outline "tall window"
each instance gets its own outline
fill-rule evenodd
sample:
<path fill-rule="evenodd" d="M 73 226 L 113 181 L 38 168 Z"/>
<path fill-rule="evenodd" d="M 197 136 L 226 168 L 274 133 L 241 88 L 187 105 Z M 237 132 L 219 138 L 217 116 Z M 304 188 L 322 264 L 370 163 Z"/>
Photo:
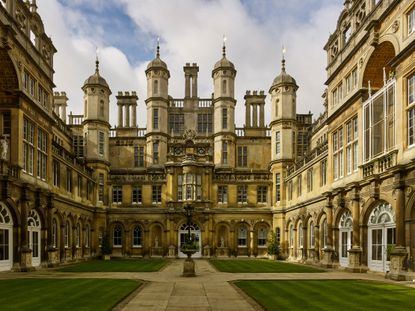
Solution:
<path fill-rule="evenodd" d="M 302 238 L 304 238 L 303 233 L 302 224 L 301 221 L 298 225 L 298 246 L 299 248 L 303 248 L 304 243 L 304 239 Z"/>
<path fill-rule="evenodd" d="M 309 246 L 310 248 L 314 248 L 315 243 L 315 239 L 314 224 L 312 221 L 309 226 Z"/>
<path fill-rule="evenodd" d="M 100 173 L 99 175 L 98 186 L 98 200 L 99 202 L 103 202 L 104 200 L 104 174 Z"/>
<path fill-rule="evenodd" d="M 320 162 L 320 186 L 322 186 L 326 185 L 327 181 L 327 160 L 325 159 Z"/>
<path fill-rule="evenodd" d="M 153 204 L 160 204 L 162 201 L 161 194 L 162 186 L 160 185 L 153 185 L 152 188 L 152 200 Z"/>
<path fill-rule="evenodd" d="M 268 233 L 266 228 L 262 226 L 258 228 L 258 237 L 257 242 L 258 246 L 264 246 L 266 245 L 267 235 Z"/>
<path fill-rule="evenodd" d="M 100 156 L 104 156 L 104 148 L 105 136 L 104 132 L 99 131 L 98 134 L 99 138 L 98 136 L 98 151 Z"/>
<path fill-rule="evenodd" d="M 116 204 L 121 204 L 122 202 L 122 186 L 116 186 L 118 185 L 114 186 L 113 185 L 112 193 L 113 203 Z"/>
<path fill-rule="evenodd" d="M 48 135 L 43 130 L 39 129 L 38 130 L 38 144 L 37 152 L 38 150 L 37 157 L 38 155 L 37 162 L 37 176 L 43 180 L 46 180 L 47 176 L 47 155 Z"/>
<path fill-rule="evenodd" d="M 247 185 L 238 185 L 237 188 L 237 199 L 238 203 L 247 203 Z"/>
<path fill-rule="evenodd" d="M 307 172 L 307 192 L 309 192 L 313 191 L 313 168 L 310 168 Z"/>
<path fill-rule="evenodd" d="M 223 80 L 222 83 L 222 94 L 226 94 L 227 92 L 227 80 Z"/>
<path fill-rule="evenodd" d="M 202 175 L 196 175 L 196 200 L 201 200 L 202 198 Z"/>
<path fill-rule="evenodd" d="M 169 124 L 170 132 L 178 134 L 182 134 L 184 129 L 184 114 L 182 113 L 180 114 L 169 114 Z"/>
<path fill-rule="evenodd" d="M 323 241 L 322 245 L 323 243 L 323 248 L 326 248 L 328 245 L 328 229 L 327 222 L 326 218 L 323 222 L 323 232 L 322 237 Z"/>
<path fill-rule="evenodd" d="M 349 175 L 358 170 L 358 120 L 355 116 L 352 120 L 346 123 L 346 160 L 347 174 Z"/>
<path fill-rule="evenodd" d="M 302 195 L 302 177 L 300 174 L 297 178 L 297 195 L 298 197 Z"/>
<path fill-rule="evenodd" d="M 222 164 L 228 164 L 228 143 L 225 141 L 223 141 L 222 144 Z"/>
<path fill-rule="evenodd" d="M 293 196 L 293 184 L 292 180 L 291 180 L 287 182 L 287 190 L 288 194 L 287 197 L 288 195 L 288 200 L 292 200 Z"/>
<path fill-rule="evenodd" d="M 76 226 L 76 247 L 79 247 L 80 245 L 80 237 L 81 231 L 79 222 Z"/>
<path fill-rule="evenodd" d="M 57 246 L 57 223 L 56 219 L 53 219 L 52 226 L 52 245 L 55 249 Z"/>
<path fill-rule="evenodd" d="M 53 160 L 53 185 L 57 187 L 60 187 L 60 165 L 59 161 L 55 160 Z"/>
<path fill-rule="evenodd" d="M 85 231 L 85 235 L 84 239 L 85 243 L 85 247 L 88 248 L 90 245 L 90 232 L 91 234 L 90 225 L 88 224 L 86 224 Z"/>
<path fill-rule="evenodd" d="M 276 134 L 276 154 L 279 155 L 281 151 L 281 147 L 280 140 L 281 138 L 280 131 L 277 131 Z"/>
<path fill-rule="evenodd" d="M 395 146 L 395 80 L 391 80 L 374 95 L 369 98 L 363 105 L 363 121 L 364 143 L 364 155 L 363 160 L 366 162 L 387 152 Z"/>
<path fill-rule="evenodd" d="M 266 186 L 257 186 L 257 203 L 266 203 L 267 201 L 267 197 L 268 187 Z"/>
<path fill-rule="evenodd" d="M 99 107 L 99 116 L 103 118 L 104 116 L 104 101 L 102 100 L 100 100 Z"/>
<path fill-rule="evenodd" d="M 134 166 L 137 167 L 144 167 L 144 147 L 142 146 L 134 146 Z"/>
<path fill-rule="evenodd" d="M 70 229 L 71 229 L 69 221 L 66 221 L 64 229 L 64 244 L 65 248 L 68 248 L 70 245 Z"/>
<path fill-rule="evenodd" d="M 68 192 L 72 192 L 72 170 L 68 168 L 67 167 L 66 174 L 66 189 Z"/>
<path fill-rule="evenodd" d="M 179 174 L 177 178 L 178 178 L 177 185 L 177 197 L 178 201 L 182 201 L 183 199 L 183 175 L 181 174 Z"/>
<path fill-rule="evenodd" d="M 228 187 L 226 186 L 218 186 L 218 203 L 227 203 L 228 201 Z"/>
<path fill-rule="evenodd" d="M 122 227 L 118 224 L 114 226 L 113 231 L 113 247 L 121 247 L 122 245 Z"/>
<path fill-rule="evenodd" d="M 238 166 L 241 167 L 247 167 L 247 146 L 238 146 Z"/>
<path fill-rule="evenodd" d="M 294 225 L 292 224 L 290 224 L 289 231 L 289 247 L 293 247 L 294 245 Z"/>
<path fill-rule="evenodd" d="M 336 180 L 343 177 L 343 128 L 339 128 L 338 130 L 333 133 L 333 176 L 334 180 Z"/>
<path fill-rule="evenodd" d="M 333 90 L 332 95 L 332 100 L 333 106 L 334 106 L 338 105 L 341 101 L 343 97 L 343 84 L 341 83 Z"/>
<path fill-rule="evenodd" d="M 407 81 L 408 85 L 408 94 L 407 98 L 408 112 L 408 145 L 414 145 L 415 143 L 415 74 L 411 76 L 410 76 Z"/>
<path fill-rule="evenodd" d="M 198 133 L 211 133 L 212 131 L 212 114 L 210 113 L 200 113 L 202 114 L 198 114 Z"/>
<path fill-rule="evenodd" d="M 357 85 L 357 67 L 355 67 L 346 77 L 346 95 L 355 89 L 356 89 Z"/>
<path fill-rule="evenodd" d="M 280 244 L 281 240 L 281 230 L 278 226 L 276 229 L 276 238 L 277 244 Z"/>
<path fill-rule="evenodd" d="M 33 123 L 26 119 L 24 119 L 24 126 L 23 145 L 24 161 L 23 165 L 24 165 L 23 169 L 29 174 L 33 174 L 34 158 L 34 131 L 35 129 Z"/>
<path fill-rule="evenodd" d="M 142 187 L 140 186 L 133 186 L 132 189 L 132 204 L 141 204 L 142 202 Z"/>
<path fill-rule="evenodd" d="M 159 143 L 160 142 L 157 141 L 153 142 L 153 162 L 154 164 L 158 164 L 159 162 Z"/>
<path fill-rule="evenodd" d="M 84 140 L 82 135 L 74 135 L 73 138 L 73 143 L 74 153 L 76 157 L 83 158 L 84 156 Z"/>
<path fill-rule="evenodd" d="M 228 109 L 226 108 L 222 108 L 222 129 L 227 129 L 228 127 Z"/>
<path fill-rule="evenodd" d="M 247 245 L 247 235 L 248 231 L 246 227 L 244 225 L 240 227 L 238 231 L 238 246 L 241 247 L 246 247 Z"/>
<path fill-rule="evenodd" d="M 159 112 L 158 108 L 154 108 L 153 111 L 153 129 L 158 129 L 159 127 Z"/>
<path fill-rule="evenodd" d="M 77 179 L 77 193 L 78 197 L 82 197 L 83 183 L 82 176 L 78 174 Z"/>
<path fill-rule="evenodd" d="M 281 176 L 278 172 L 276 175 L 276 200 L 277 202 L 281 201 Z"/>
<path fill-rule="evenodd" d="M 140 226 L 136 225 L 134 228 L 133 233 L 133 247 L 140 247 L 142 244 L 142 231 Z"/>
<path fill-rule="evenodd" d="M 415 33 L 415 8 L 411 8 L 413 9 L 408 13 L 407 17 L 408 25 L 408 35 L 413 33 L 414 31 Z"/>

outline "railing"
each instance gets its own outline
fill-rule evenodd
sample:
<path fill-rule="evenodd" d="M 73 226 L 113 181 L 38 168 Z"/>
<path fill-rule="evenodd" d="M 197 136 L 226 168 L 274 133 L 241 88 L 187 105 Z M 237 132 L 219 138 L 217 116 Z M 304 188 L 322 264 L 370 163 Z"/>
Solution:
<path fill-rule="evenodd" d="M 245 129 L 243 128 L 235 128 L 235 133 L 238 137 L 242 137 L 245 136 Z"/>
<path fill-rule="evenodd" d="M 84 115 L 73 115 L 71 112 L 69 115 L 69 125 L 81 125 L 84 119 Z"/>
<path fill-rule="evenodd" d="M 212 99 L 199 99 L 198 106 L 200 108 L 208 108 L 212 106 Z"/>
<path fill-rule="evenodd" d="M 315 159 L 319 156 L 328 151 L 328 144 L 326 140 L 326 142 L 316 147 L 309 152 L 305 154 L 302 158 L 293 165 L 288 168 L 288 176 L 292 175 L 295 172 L 303 167 L 308 163 Z"/>
<path fill-rule="evenodd" d="M 138 128 L 134 130 L 135 132 L 135 137 L 145 137 L 146 133 L 146 128 Z M 120 130 L 116 128 L 111 128 L 109 132 L 109 136 L 110 138 L 114 138 L 117 137 L 117 130 Z M 133 131 L 133 129 L 128 128 L 129 131 Z"/>
<path fill-rule="evenodd" d="M 92 170 L 88 168 L 84 165 L 71 153 L 54 141 L 52 143 L 52 153 L 57 156 L 61 158 L 67 163 L 71 165 L 80 171 L 84 173 L 89 177 L 92 178 Z"/>
<path fill-rule="evenodd" d="M 371 161 L 361 166 L 362 172 L 364 178 L 374 175 L 382 173 L 393 167 L 397 164 L 397 155 L 398 151 L 397 150 L 393 150 L 387 154 L 378 158 L 374 159 Z"/>
<path fill-rule="evenodd" d="M 179 108 L 183 108 L 184 106 L 184 99 L 171 99 L 170 102 L 170 107 Z"/>

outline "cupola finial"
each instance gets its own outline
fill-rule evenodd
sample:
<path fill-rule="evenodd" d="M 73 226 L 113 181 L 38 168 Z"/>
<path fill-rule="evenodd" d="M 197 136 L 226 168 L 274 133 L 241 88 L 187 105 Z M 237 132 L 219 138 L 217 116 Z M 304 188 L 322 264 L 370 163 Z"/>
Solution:
<path fill-rule="evenodd" d="M 96 47 L 96 63 L 95 61 L 96 67 L 96 71 L 95 71 L 98 75 L 99 73 L 99 64 L 98 51 L 98 47 Z"/>
<path fill-rule="evenodd" d="M 226 57 L 226 41 L 227 39 L 225 33 L 223 36 L 223 44 L 222 53 L 223 57 Z"/>
<path fill-rule="evenodd" d="M 285 72 L 285 56 L 286 50 L 284 46 L 282 46 L 282 59 L 281 64 L 282 62 L 282 66 L 281 68 L 282 72 Z"/>
<path fill-rule="evenodd" d="M 160 56 L 160 39 L 161 38 L 157 37 L 157 43 L 156 54 L 156 58 L 159 58 Z"/>

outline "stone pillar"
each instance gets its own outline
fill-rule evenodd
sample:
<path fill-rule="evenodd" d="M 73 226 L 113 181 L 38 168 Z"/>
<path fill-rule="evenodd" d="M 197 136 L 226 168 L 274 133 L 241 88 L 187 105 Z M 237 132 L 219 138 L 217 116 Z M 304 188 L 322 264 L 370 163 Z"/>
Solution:
<path fill-rule="evenodd" d="M 197 85 L 197 76 L 193 76 L 192 79 L 192 96 L 193 98 L 197 98 L 198 94 Z"/>
<path fill-rule="evenodd" d="M 315 239 L 314 252 L 314 261 L 318 261 L 320 258 L 320 227 L 317 223 L 314 228 Z"/>
<path fill-rule="evenodd" d="M 301 230 L 303 231 L 303 243 L 302 256 L 302 260 L 305 261 L 307 260 L 308 241 L 307 233 L 307 229 L 306 222 L 305 224 L 303 221 Z"/>
<path fill-rule="evenodd" d="M 254 232 L 255 231 L 251 230 L 249 232 L 249 249 L 248 256 L 250 256 L 254 254 Z"/>
<path fill-rule="evenodd" d="M 349 262 L 347 270 L 354 272 L 364 272 L 361 266 L 361 262 L 362 250 L 360 243 L 360 202 L 359 189 L 354 187 L 353 199 L 352 204 L 352 216 L 353 222 L 352 226 L 353 230 L 353 242 L 352 249 L 348 250 L 349 254 Z"/>
<path fill-rule="evenodd" d="M 396 230 L 396 246 L 392 250 L 390 256 L 390 272 L 387 276 L 392 279 L 397 280 L 406 280 L 407 267 L 405 265 L 405 260 L 408 254 L 406 249 L 405 236 L 405 225 L 404 221 L 405 217 L 405 198 L 404 193 L 405 185 L 403 179 L 402 173 L 400 172 L 395 174 L 394 192 L 395 196 L 395 208 Z"/>
<path fill-rule="evenodd" d="M 332 201 L 332 197 L 331 193 L 325 193 L 326 200 L 326 204 L 325 209 L 327 220 L 327 245 L 325 249 L 322 251 L 324 252 L 322 261 L 322 265 L 326 267 L 331 268 L 333 265 L 333 255 L 334 251 L 333 246 L 333 216 Z"/>
<path fill-rule="evenodd" d="M 128 105 L 125 105 L 125 127 L 130 127 L 130 105 L 126 104 Z"/>
<path fill-rule="evenodd" d="M 253 110 L 253 114 L 252 127 L 258 127 L 258 111 L 257 106 L 259 105 L 255 104 L 252 104 Z"/>
<path fill-rule="evenodd" d="M 57 257 L 57 250 L 55 246 L 53 244 L 52 234 L 53 228 L 53 214 L 52 216 L 54 205 L 54 194 L 50 193 L 48 197 L 47 214 L 48 231 L 47 232 L 47 245 L 48 263 L 48 267 L 52 267 L 56 266 L 58 262 Z M 56 235 L 59 232 L 55 232 Z M 55 229 L 58 230 L 58 228 Z"/>
<path fill-rule="evenodd" d="M 264 105 L 266 104 L 262 103 L 260 105 L 260 117 L 259 126 L 261 127 L 265 127 L 264 114 Z"/>
<path fill-rule="evenodd" d="M 297 258 L 298 257 L 297 253 L 298 243 L 298 235 L 296 226 L 294 226 L 293 233 L 294 236 L 293 241 L 292 249 L 293 251 L 292 256 L 293 258 Z"/>
<path fill-rule="evenodd" d="M 28 226 L 27 221 L 29 205 L 30 198 L 29 197 L 27 185 L 23 185 L 22 191 L 23 191 L 21 199 L 21 217 L 20 238 L 21 242 L 20 257 L 20 270 L 24 272 L 33 271 L 34 267 L 32 265 L 32 251 L 29 247 L 28 242 L 29 244 L 28 235 Z"/>
<path fill-rule="evenodd" d="M 132 122 L 131 126 L 133 127 L 137 127 L 137 118 L 136 120 L 137 114 L 137 104 L 133 104 L 132 107 Z"/>
<path fill-rule="evenodd" d="M 246 106 L 246 114 L 245 119 L 246 117 L 245 126 L 246 127 L 251 127 L 251 105 L 247 103 L 245 104 Z"/>
<path fill-rule="evenodd" d="M 185 78 L 185 98 L 191 97 L 190 96 L 190 75 L 187 75 L 186 73 Z"/>
<path fill-rule="evenodd" d="M 123 106 L 122 104 L 118 104 L 118 127 L 123 127 Z"/>

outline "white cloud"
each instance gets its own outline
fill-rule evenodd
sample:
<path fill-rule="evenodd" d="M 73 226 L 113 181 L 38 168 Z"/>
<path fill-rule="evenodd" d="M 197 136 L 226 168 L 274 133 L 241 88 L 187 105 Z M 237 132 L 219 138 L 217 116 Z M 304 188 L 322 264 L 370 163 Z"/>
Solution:
<path fill-rule="evenodd" d="M 170 94 L 174 97 L 183 97 L 184 91 L 183 65 L 187 62 L 197 62 L 200 67 L 199 76 L 199 96 L 210 97 L 213 85 L 211 78 L 211 72 L 215 62 L 221 58 L 222 35 L 227 34 L 227 56 L 235 65 L 238 72 L 236 80 L 237 114 L 236 124 L 241 127 L 244 122 L 244 107 L 243 96 L 246 90 L 263 90 L 267 93 L 272 81 L 280 71 L 281 47 L 283 43 L 287 46 L 287 71 L 296 79 L 299 86 L 297 108 L 299 112 L 319 112 L 323 109 L 321 97 L 324 88 L 326 57 L 322 48 L 328 37 L 329 31 L 334 29 L 342 2 L 337 0 L 316 0 L 287 2 L 278 0 L 269 1 L 251 0 L 245 6 L 238 0 L 217 0 L 213 1 L 195 0 L 156 1 L 152 0 L 119 0 L 116 5 L 122 5 L 126 14 L 132 18 L 142 34 L 149 37 L 161 36 L 161 57 L 168 65 L 171 74 L 170 85 Z M 91 25 L 82 11 L 61 6 L 56 0 L 49 0 L 40 4 L 40 13 L 45 21 L 46 29 L 59 51 L 55 58 L 56 82 L 59 90 L 67 90 L 71 100 L 70 107 L 77 113 L 82 113 L 82 94 L 80 89 L 84 80 L 94 71 L 95 46 L 100 46 L 101 72 L 109 84 L 114 94 L 121 90 L 137 90 L 139 94 L 139 111 L 143 111 L 146 87 L 145 69 L 149 59 L 144 59 L 133 65 L 128 62 L 125 52 L 107 44 L 110 40 L 104 40 L 105 30 L 99 25 Z M 145 113 L 139 113 L 138 119 L 140 127 L 145 127 Z M 146 47 L 154 50 L 155 40 L 149 40 Z M 115 110 L 116 102 L 112 96 L 112 115 L 116 116 Z M 84 4 L 86 0 L 76 0 L 77 5 Z M 131 34 L 131 40 L 142 40 Z M 115 125 L 116 118 L 111 118 L 111 123 Z M 95 5 L 99 5 L 101 1 L 95 0 Z M 96 27 L 96 32 L 91 31 L 91 27 Z M 309 6 L 314 8 L 311 12 Z"/>

